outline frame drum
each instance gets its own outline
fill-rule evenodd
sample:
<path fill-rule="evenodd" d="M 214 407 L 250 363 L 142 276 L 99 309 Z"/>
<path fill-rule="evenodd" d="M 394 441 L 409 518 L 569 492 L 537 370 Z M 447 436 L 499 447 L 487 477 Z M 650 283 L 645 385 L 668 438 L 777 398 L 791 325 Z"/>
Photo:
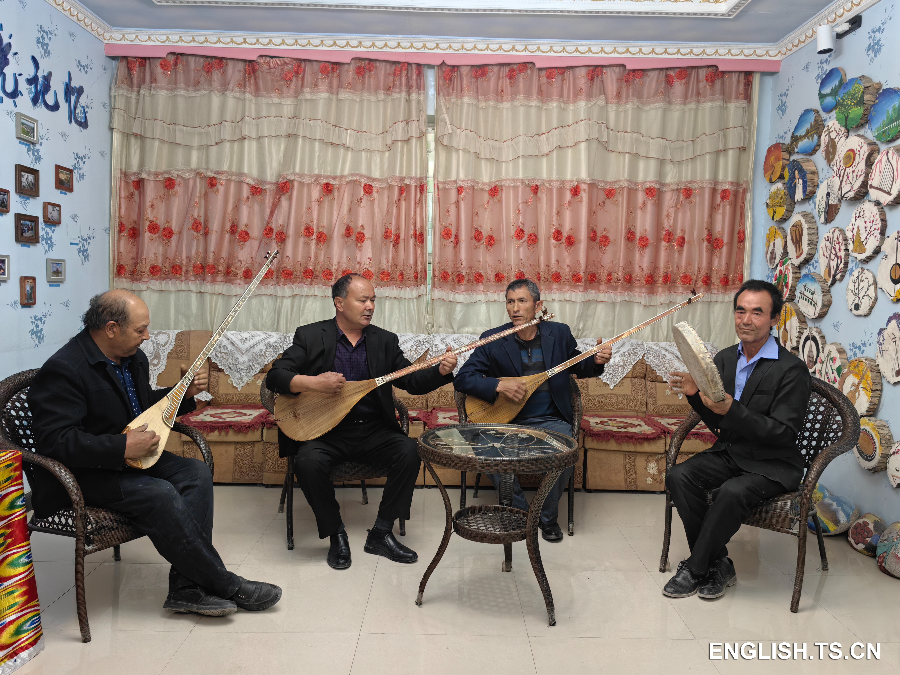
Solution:
<path fill-rule="evenodd" d="M 702 393 L 715 402 L 723 401 L 727 396 L 720 376 L 711 356 L 695 330 L 686 322 L 679 322 L 673 326 L 673 339 L 686 366 L 688 371 Z"/>

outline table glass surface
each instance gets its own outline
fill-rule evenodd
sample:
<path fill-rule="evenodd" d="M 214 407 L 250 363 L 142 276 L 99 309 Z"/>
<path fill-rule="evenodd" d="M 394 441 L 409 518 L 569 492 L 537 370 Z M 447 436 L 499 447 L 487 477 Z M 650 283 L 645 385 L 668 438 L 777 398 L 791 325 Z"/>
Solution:
<path fill-rule="evenodd" d="M 437 428 L 426 432 L 420 439 L 421 444 L 433 449 L 455 455 L 493 458 L 526 459 L 541 457 L 568 452 L 576 447 L 574 439 L 564 434 L 545 430 L 512 425 L 494 424 L 486 425 L 464 424 Z"/>

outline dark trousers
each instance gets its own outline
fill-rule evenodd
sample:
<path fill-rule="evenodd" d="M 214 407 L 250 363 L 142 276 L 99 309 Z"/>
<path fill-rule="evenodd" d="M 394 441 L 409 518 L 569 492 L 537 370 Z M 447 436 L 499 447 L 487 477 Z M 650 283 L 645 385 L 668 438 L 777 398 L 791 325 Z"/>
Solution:
<path fill-rule="evenodd" d="M 786 488 L 780 483 L 767 477 L 743 471 L 726 451 L 708 452 L 699 453 L 670 469 L 666 476 L 665 483 L 684 526 L 691 553 L 686 566 L 697 576 L 704 576 L 708 573 L 711 562 L 727 555 L 726 544 L 740 528 L 743 520 L 758 503 L 785 492 Z M 713 503 L 709 504 L 706 497 L 708 492 L 713 492 Z"/>
<path fill-rule="evenodd" d="M 333 468 L 340 463 L 352 462 L 387 468 L 387 477 L 377 516 L 388 520 L 409 519 L 411 503 L 420 465 L 417 441 L 406 436 L 396 427 L 389 426 L 386 421 L 353 421 L 345 418 L 339 425 L 319 438 L 300 443 L 292 441 L 280 432 L 278 437 L 283 448 L 289 449 L 296 447 L 294 466 L 297 481 L 315 515 L 319 537 L 323 539 L 338 532 L 342 522 L 331 474 Z"/>
<path fill-rule="evenodd" d="M 85 494 L 87 504 L 121 512 L 137 530 L 150 538 L 156 549 L 172 566 L 169 577 L 169 591 L 196 584 L 221 597 L 228 598 L 236 592 L 240 585 L 240 578 L 227 570 L 211 541 L 213 525 L 213 490 L 212 477 L 208 467 L 204 462 L 163 452 L 157 463 L 145 471 L 125 467 L 120 478 L 123 499 L 102 503 L 91 502 Z"/>

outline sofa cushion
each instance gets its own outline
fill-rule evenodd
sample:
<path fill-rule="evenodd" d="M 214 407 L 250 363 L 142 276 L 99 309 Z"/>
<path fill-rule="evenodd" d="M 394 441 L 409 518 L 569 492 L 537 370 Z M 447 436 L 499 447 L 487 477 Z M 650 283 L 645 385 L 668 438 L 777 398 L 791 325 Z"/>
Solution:
<path fill-rule="evenodd" d="M 621 380 L 612 388 L 600 379 L 591 377 L 577 380 L 581 393 L 583 408 L 586 413 L 596 411 L 645 413 L 647 409 L 647 384 L 645 378 L 626 377 Z"/>
<path fill-rule="evenodd" d="M 203 432 L 209 442 L 247 442 L 262 441 L 262 429 L 275 427 L 274 417 L 260 404 L 229 404 L 227 405 L 210 405 L 181 417 L 182 422 Z"/>

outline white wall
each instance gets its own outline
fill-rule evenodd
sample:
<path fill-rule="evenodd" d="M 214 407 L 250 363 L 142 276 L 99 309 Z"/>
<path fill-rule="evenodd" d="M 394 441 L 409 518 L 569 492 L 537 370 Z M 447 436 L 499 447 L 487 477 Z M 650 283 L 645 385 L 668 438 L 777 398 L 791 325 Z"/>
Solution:
<path fill-rule="evenodd" d="M 42 0 L 0 0 L 0 33 L 4 45 L 11 45 L 5 70 L 7 92 L 13 93 L 16 73 L 21 94 L 14 100 L 0 92 L 0 187 L 11 191 L 10 214 L 0 214 L 0 254 L 11 255 L 11 281 L 0 283 L 0 379 L 23 369 L 38 367 L 81 328 L 80 318 L 91 295 L 108 289 L 110 167 L 109 90 L 115 62 L 104 55 L 102 42 Z M 62 224 L 53 227 L 40 224 L 41 244 L 28 245 L 14 243 L 15 212 L 41 216 L 44 201 L 59 203 L 62 208 Z M 30 198 L 14 194 L 14 170 L 17 163 L 40 169 L 40 197 Z M 52 73 L 47 104 L 54 106 L 54 92 L 60 109 L 51 112 L 40 102 L 34 108 L 30 97 L 34 89 L 24 81 L 33 75 L 32 55 L 37 59 L 39 76 Z M 40 126 L 40 144 L 32 145 L 15 139 L 14 119 L 17 111 L 38 119 Z M 76 116 L 79 121 L 87 113 L 87 129 L 70 122 L 63 89 L 71 72 L 72 87 L 84 87 Z M 56 288 L 46 282 L 46 258 L 66 259 L 68 279 Z M 37 304 L 31 308 L 19 306 L 19 276 L 37 277 Z M 75 185 L 72 194 L 54 189 L 54 170 L 56 163 L 75 170 Z"/>
<path fill-rule="evenodd" d="M 822 56 L 816 54 L 815 40 L 783 61 L 781 72 L 762 75 L 753 197 L 753 219 L 751 277 L 772 280 L 773 274 L 766 264 L 763 253 L 766 231 L 772 222 L 765 211 L 765 201 L 770 185 L 761 177 L 765 150 L 776 141 L 787 142 L 801 112 L 809 107 L 819 109 L 818 91 L 819 79 L 832 67 L 843 68 L 848 78 L 865 75 L 887 87 L 900 87 L 900 44 L 890 39 L 900 27 L 900 20 L 895 15 L 896 0 L 885 0 L 863 14 L 861 29 L 837 42 L 832 55 Z M 846 302 L 847 283 L 851 272 L 860 265 L 851 257 L 847 278 L 831 287 L 833 303 L 825 318 L 807 322 L 822 330 L 828 342 L 840 342 L 850 358 L 861 356 L 875 357 L 878 330 L 884 327 L 889 316 L 900 310 L 882 290 L 870 316 L 864 318 L 851 315 Z M 833 492 L 853 500 L 863 512 L 873 512 L 890 522 L 900 521 L 900 490 L 891 489 L 884 472 L 873 474 L 861 468 L 853 455 L 848 453 L 835 460 L 826 470 L 820 482 Z M 892 385 L 885 381 L 883 394 L 876 416 L 889 424 L 896 440 L 900 441 L 900 385 Z M 831 227 L 847 227 L 858 202 L 844 202 L 835 221 L 828 226 L 819 226 L 820 238 Z M 887 206 L 888 235 L 900 229 L 900 206 Z M 821 182 L 832 174 L 819 153 L 811 157 L 818 169 Z M 814 211 L 814 199 L 796 205 L 795 211 Z M 872 139 L 872 131 L 865 125 L 852 131 Z M 863 265 L 877 274 L 880 256 Z M 801 271 L 819 271 L 817 256 L 811 263 L 803 267 Z M 834 112 L 822 115 L 826 123 L 834 118 Z"/>

